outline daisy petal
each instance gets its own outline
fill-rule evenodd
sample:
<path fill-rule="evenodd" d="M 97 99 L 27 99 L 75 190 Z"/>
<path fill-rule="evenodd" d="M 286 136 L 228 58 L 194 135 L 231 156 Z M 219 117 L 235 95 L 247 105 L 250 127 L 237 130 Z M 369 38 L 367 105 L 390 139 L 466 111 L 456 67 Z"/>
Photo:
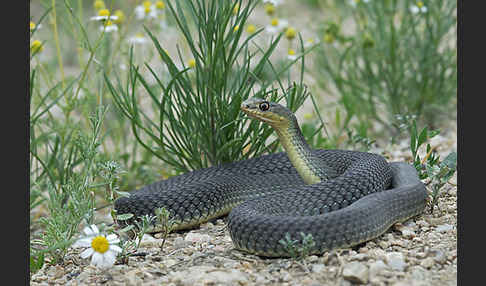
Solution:
<path fill-rule="evenodd" d="M 92 231 L 90 226 L 86 226 L 83 230 L 84 233 L 89 236 L 92 235 L 93 235 L 93 231 Z"/>
<path fill-rule="evenodd" d="M 111 251 L 118 252 L 122 252 L 122 250 L 119 246 L 115 245 L 110 245 L 109 250 Z"/>
<path fill-rule="evenodd" d="M 106 267 L 110 267 L 115 264 L 116 258 L 116 253 L 111 251 L 107 251 L 104 255 L 104 263 Z"/>
<path fill-rule="evenodd" d="M 93 252 L 92 258 L 91 260 L 91 264 L 92 264 L 96 266 L 98 266 L 102 264 L 103 262 L 103 255 L 97 252 Z"/>
<path fill-rule="evenodd" d="M 116 234 L 108 234 L 110 235 L 106 236 L 106 238 L 110 244 L 112 244 L 120 242 L 120 240 Z"/>
<path fill-rule="evenodd" d="M 97 226 L 93 224 L 92 226 L 91 224 L 91 228 L 94 234 L 98 234 L 99 232 L 99 230 Z"/>
<path fill-rule="evenodd" d="M 85 259 L 92 255 L 94 252 L 95 251 L 91 248 L 87 248 L 87 249 L 83 251 L 80 255 L 83 259 Z"/>
<path fill-rule="evenodd" d="M 71 246 L 75 248 L 78 247 L 90 247 L 91 245 L 91 238 L 82 238 L 78 240 Z"/>

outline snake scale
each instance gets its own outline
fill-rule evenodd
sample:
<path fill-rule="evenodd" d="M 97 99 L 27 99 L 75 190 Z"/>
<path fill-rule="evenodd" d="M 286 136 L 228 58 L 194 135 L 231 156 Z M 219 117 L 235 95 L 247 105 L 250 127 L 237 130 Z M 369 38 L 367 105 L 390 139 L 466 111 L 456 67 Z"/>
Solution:
<path fill-rule="evenodd" d="M 418 177 L 414 167 L 404 162 L 388 163 L 381 155 L 356 151 L 311 149 L 306 143 L 293 114 L 286 108 L 278 104 L 253 97 L 242 104 L 242 110 L 251 117 L 270 124 L 275 130 L 286 152 L 277 153 L 193 171 L 145 186 L 129 195 L 115 200 L 116 213 L 132 213 L 137 217 L 146 214 L 154 214 L 156 208 L 164 207 L 169 211 L 172 219 L 176 222 L 175 229 L 188 229 L 215 218 L 228 214 L 227 223 L 231 239 L 237 249 L 262 256 L 273 257 L 287 257 L 292 254 L 280 241 L 287 236 L 302 244 L 302 234 L 312 235 L 314 243 L 308 252 L 312 254 L 320 254 L 328 250 L 353 246 L 377 237 L 383 233 L 392 225 L 421 213 L 425 207 L 427 194 L 425 187 Z M 157 225 L 152 229 L 157 232 Z"/>

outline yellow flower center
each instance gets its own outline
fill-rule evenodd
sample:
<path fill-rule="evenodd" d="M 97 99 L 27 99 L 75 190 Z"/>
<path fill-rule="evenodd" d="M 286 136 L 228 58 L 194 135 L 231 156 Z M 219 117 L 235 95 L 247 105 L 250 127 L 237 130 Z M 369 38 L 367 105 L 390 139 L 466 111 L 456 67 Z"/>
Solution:
<path fill-rule="evenodd" d="M 145 9 L 145 13 L 149 13 L 151 11 L 151 7 L 150 6 L 146 6 Z"/>
<path fill-rule="evenodd" d="M 417 3 L 417 7 L 422 8 L 424 5 L 425 4 L 421 1 L 418 1 Z"/>
<path fill-rule="evenodd" d="M 42 46 L 42 42 L 38 40 L 34 40 L 31 44 L 31 50 L 34 54 L 34 52 L 38 52 L 42 51 L 43 47 Z"/>
<path fill-rule="evenodd" d="M 295 55 L 296 52 L 294 51 L 296 50 L 290 49 L 288 51 L 288 55 Z"/>
<path fill-rule="evenodd" d="M 142 5 L 146 8 L 150 8 L 151 4 L 152 5 L 151 1 L 144 1 Z"/>
<path fill-rule="evenodd" d="M 123 22 L 125 18 L 125 16 L 122 10 L 116 10 L 114 13 L 115 16 L 117 16 L 117 19 L 113 21 L 118 24 L 119 24 Z"/>
<path fill-rule="evenodd" d="M 255 32 L 256 31 L 256 27 L 254 25 L 250 24 L 249 24 L 246 30 L 247 32 L 251 34 Z"/>
<path fill-rule="evenodd" d="M 106 20 L 104 24 L 106 25 L 104 26 L 109 26 L 113 25 L 113 22 L 110 20 Z"/>
<path fill-rule="evenodd" d="M 239 30 L 239 25 L 236 25 L 233 30 L 235 31 L 233 32 L 235 32 Z"/>
<path fill-rule="evenodd" d="M 157 1 L 155 4 L 156 8 L 161 10 L 165 8 L 165 3 L 162 1 Z"/>
<path fill-rule="evenodd" d="M 188 61 L 188 64 L 190 68 L 194 68 L 196 66 L 196 62 L 195 59 L 192 59 Z"/>
<path fill-rule="evenodd" d="M 296 30 L 294 28 L 290 27 L 286 29 L 285 33 L 285 37 L 290 40 L 294 39 L 296 35 Z"/>
<path fill-rule="evenodd" d="M 109 248 L 109 243 L 105 237 L 103 236 L 98 236 L 94 238 L 91 243 L 91 247 L 97 252 L 101 253 L 105 253 Z"/>
<path fill-rule="evenodd" d="M 275 18 L 271 20 L 271 25 L 274 26 L 278 26 L 279 21 L 277 20 L 279 19 Z"/>
<path fill-rule="evenodd" d="M 324 42 L 328 43 L 332 43 L 334 42 L 334 38 L 332 34 L 328 33 L 327 32 L 324 36 L 323 41 L 324 39 Z"/>
<path fill-rule="evenodd" d="M 275 12 L 275 6 L 271 3 L 266 3 L 264 7 L 265 12 L 269 15 L 273 15 Z"/>
<path fill-rule="evenodd" d="M 30 21 L 30 29 L 31 31 L 35 29 L 36 26 L 34 22 Z"/>
<path fill-rule="evenodd" d="M 107 9 L 102 9 L 98 11 L 98 16 L 109 16 L 110 14 L 109 10 Z"/>
<path fill-rule="evenodd" d="M 93 7 L 97 10 L 103 9 L 105 8 L 105 4 L 104 1 L 100 0 L 96 0 L 93 5 L 95 6 Z"/>

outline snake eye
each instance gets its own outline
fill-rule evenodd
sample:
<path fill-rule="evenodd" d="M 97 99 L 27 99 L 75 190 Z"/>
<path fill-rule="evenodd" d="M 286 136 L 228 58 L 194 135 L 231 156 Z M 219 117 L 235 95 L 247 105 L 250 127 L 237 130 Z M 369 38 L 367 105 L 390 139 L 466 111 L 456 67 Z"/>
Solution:
<path fill-rule="evenodd" d="M 265 101 L 265 102 L 260 103 L 259 105 L 259 109 L 262 111 L 267 111 L 269 108 L 270 107 L 268 102 Z"/>

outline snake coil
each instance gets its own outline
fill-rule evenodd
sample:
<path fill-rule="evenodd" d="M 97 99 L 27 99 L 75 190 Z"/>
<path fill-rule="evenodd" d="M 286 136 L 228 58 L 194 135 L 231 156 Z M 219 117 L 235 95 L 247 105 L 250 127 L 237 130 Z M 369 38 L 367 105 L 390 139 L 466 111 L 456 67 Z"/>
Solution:
<path fill-rule="evenodd" d="M 302 234 L 311 235 L 315 243 L 308 253 L 319 254 L 331 249 L 349 247 L 377 237 L 383 233 L 392 225 L 421 213 L 425 207 L 427 194 L 425 187 L 418 177 L 415 168 L 409 164 L 402 162 L 389 163 L 380 155 L 365 152 L 338 150 L 316 150 L 308 150 L 304 161 L 317 162 L 325 162 L 325 166 L 337 174 L 318 182 L 310 184 L 305 181 L 299 172 L 302 167 L 296 164 L 289 151 L 266 155 L 241 161 L 193 171 L 145 186 L 126 197 L 119 198 L 114 202 L 117 213 L 133 213 L 136 217 L 146 214 L 154 214 L 156 209 L 163 207 L 169 211 L 172 219 L 176 222 L 175 229 L 184 229 L 191 228 L 209 220 L 229 213 L 227 221 L 230 236 L 236 248 L 254 254 L 271 257 L 287 257 L 291 255 L 280 241 L 288 234 L 292 240 L 302 243 Z M 295 141 L 290 143 L 297 146 L 304 143 Z M 297 155 L 303 152 L 299 146 Z M 300 136 L 292 136 L 300 140 Z M 157 231 L 156 225 L 152 231 Z"/>

